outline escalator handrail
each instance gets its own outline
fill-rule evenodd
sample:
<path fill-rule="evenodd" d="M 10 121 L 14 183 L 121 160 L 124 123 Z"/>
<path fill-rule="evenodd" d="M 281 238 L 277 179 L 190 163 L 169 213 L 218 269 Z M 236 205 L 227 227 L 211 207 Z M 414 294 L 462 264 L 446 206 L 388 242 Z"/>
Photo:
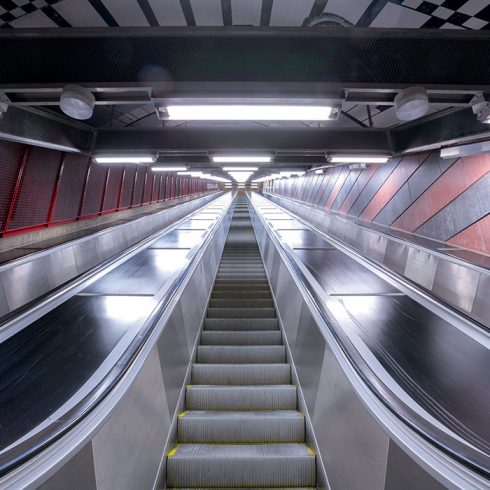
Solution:
<path fill-rule="evenodd" d="M 449 437 L 421 414 L 416 412 L 399 398 L 378 376 L 352 345 L 347 336 L 333 316 L 324 305 L 323 301 L 304 274 L 293 255 L 279 240 L 261 214 L 255 211 L 255 207 L 251 204 L 255 213 L 260 219 L 261 223 L 278 250 L 282 252 L 287 259 L 287 263 L 301 287 L 302 292 L 307 296 L 309 304 L 315 309 L 315 313 L 320 317 L 332 335 L 349 364 L 363 382 L 382 404 L 387 408 L 399 419 L 427 441 L 448 455 L 485 478 L 490 478 L 490 466 L 478 457 L 478 452 L 467 445 L 461 444 L 455 437 L 450 437 L 450 443 L 445 442 L 443 435 Z"/>
<path fill-rule="evenodd" d="M 3 454 L 0 459 L 0 478 L 26 462 L 47 448 L 66 434 L 78 424 L 102 402 L 116 386 L 130 369 L 133 364 L 161 319 L 165 315 L 191 274 L 195 269 L 219 228 L 234 206 L 236 195 L 224 206 L 221 215 L 212 226 L 204 241 L 191 258 L 184 269 L 174 278 L 141 328 L 119 359 L 115 361 L 111 369 L 97 385 L 81 400 L 72 408 L 65 413 L 62 418 L 52 422 L 45 428 Z"/>

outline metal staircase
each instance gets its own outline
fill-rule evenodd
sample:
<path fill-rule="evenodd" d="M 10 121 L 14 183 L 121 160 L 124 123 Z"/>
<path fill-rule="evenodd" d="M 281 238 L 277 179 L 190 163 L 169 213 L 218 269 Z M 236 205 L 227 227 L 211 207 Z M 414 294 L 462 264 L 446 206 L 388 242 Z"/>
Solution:
<path fill-rule="evenodd" d="M 315 454 L 305 443 L 305 418 L 297 409 L 297 391 L 291 380 L 291 369 L 288 363 L 269 286 L 256 241 L 245 199 L 239 198 L 236 207 L 209 305 L 195 362 L 192 367 L 191 384 L 186 388 L 185 411 L 178 416 L 178 444 L 167 456 L 167 488 L 303 488 L 315 486 L 316 474 Z"/>

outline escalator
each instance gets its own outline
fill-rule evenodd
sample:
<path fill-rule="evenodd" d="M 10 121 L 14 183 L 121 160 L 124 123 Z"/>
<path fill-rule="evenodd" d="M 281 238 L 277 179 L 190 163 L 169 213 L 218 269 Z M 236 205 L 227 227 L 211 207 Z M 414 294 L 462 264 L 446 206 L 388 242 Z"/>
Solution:
<path fill-rule="evenodd" d="M 238 198 L 207 312 L 191 375 L 191 383 L 186 387 L 185 410 L 177 417 L 177 445 L 169 452 L 167 460 L 167 488 L 249 488 L 314 487 L 316 482 L 316 455 L 305 442 L 305 417 L 298 409 L 297 387 L 292 383 L 291 370 L 267 279 L 252 226 L 245 198 Z"/>

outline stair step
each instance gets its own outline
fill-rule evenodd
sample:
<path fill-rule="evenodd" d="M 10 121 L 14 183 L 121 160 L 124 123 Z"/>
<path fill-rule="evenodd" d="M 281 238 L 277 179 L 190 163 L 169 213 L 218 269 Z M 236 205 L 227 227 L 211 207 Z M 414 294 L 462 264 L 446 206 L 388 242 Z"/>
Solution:
<path fill-rule="evenodd" d="M 228 299 L 219 299 L 211 298 L 209 303 L 209 307 L 216 308 L 248 308 L 252 307 L 267 308 L 272 308 L 273 304 L 272 299 L 244 299 L 240 298 Z"/>
<path fill-rule="evenodd" d="M 286 351 L 284 345 L 248 346 L 207 346 L 199 345 L 197 349 L 197 358 L 196 362 L 201 363 L 214 363 L 212 364 L 222 363 L 229 364 L 233 363 L 237 364 L 244 363 L 256 364 L 273 363 L 279 363 L 286 362 Z"/>
<path fill-rule="evenodd" d="M 208 308 L 207 313 L 207 318 L 257 318 L 261 319 L 266 318 L 276 318 L 276 313 L 274 308 Z"/>
<path fill-rule="evenodd" d="M 237 298 L 246 299 L 272 299 L 271 291 L 246 291 L 228 290 L 218 291 L 212 291 L 211 299 L 233 299 Z"/>
<path fill-rule="evenodd" d="M 305 422 L 303 414 L 297 411 L 247 411 L 243 412 L 201 411 L 187 411 L 178 416 L 178 442 L 183 443 L 281 443 L 304 442 L 305 438 Z"/>
<path fill-rule="evenodd" d="M 257 331 L 278 330 L 279 327 L 278 318 L 239 318 L 235 319 L 223 318 L 204 318 L 204 330 L 229 331 Z"/>
<path fill-rule="evenodd" d="M 276 487 L 311 486 L 315 484 L 315 478 L 316 466 L 314 453 L 304 444 L 289 443 L 282 444 L 239 445 L 225 444 L 183 444 L 179 445 L 169 453 L 167 464 L 167 486 L 172 487 L 223 487 L 227 486 L 248 488 L 252 486 Z"/>
<path fill-rule="evenodd" d="M 292 385 L 224 386 L 216 385 L 189 385 L 186 390 L 186 409 L 193 410 L 296 410 L 297 406 L 297 397 L 296 386 Z"/>
<path fill-rule="evenodd" d="M 270 288 L 268 282 L 264 282 L 247 284 L 243 282 L 237 281 L 230 283 L 223 282 L 219 281 L 214 283 L 213 292 L 224 291 L 251 291 L 255 292 L 258 291 L 260 292 L 265 291 L 270 292 Z"/>
<path fill-rule="evenodd" d="M 282 339 L 281 332 L 277 330 L 278 331 L 237 331 L 233 332 L 213 331 L 203 331 L 201 335 L 201 345 L 282 345 Z"/>
<path fill-rule="evenodd" d="M 227 364 L 223 363 L 217 364 L 204 364 L 194 363 L 192 367 L 191 381 L 192 385 L 262 385 L 291 384 L 291 376 L 290 365 L 286 363 L 260 364 Z"/>

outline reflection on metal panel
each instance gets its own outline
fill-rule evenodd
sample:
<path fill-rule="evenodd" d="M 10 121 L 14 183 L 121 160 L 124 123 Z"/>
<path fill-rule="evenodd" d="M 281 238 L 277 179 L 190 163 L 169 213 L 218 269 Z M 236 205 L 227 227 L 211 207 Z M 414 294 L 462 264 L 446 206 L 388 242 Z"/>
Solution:
<path fill-rule="evenodd" d="M 154 348 L 125 396 L 124 401 L 106 422 L 92 440 L 94 457 L 97 488 L 129 489 L 134 488 L 151 488 L 159 466 L 171 418 L 167 405 L 157 349 Z"/>
<path fill-rule="evenodd" d="M 434 256 L 426 252 L 415 249 L 409 249 L 404 275 L 411 280 L 429 290 L 432 289 L 437 262 Z"/>

